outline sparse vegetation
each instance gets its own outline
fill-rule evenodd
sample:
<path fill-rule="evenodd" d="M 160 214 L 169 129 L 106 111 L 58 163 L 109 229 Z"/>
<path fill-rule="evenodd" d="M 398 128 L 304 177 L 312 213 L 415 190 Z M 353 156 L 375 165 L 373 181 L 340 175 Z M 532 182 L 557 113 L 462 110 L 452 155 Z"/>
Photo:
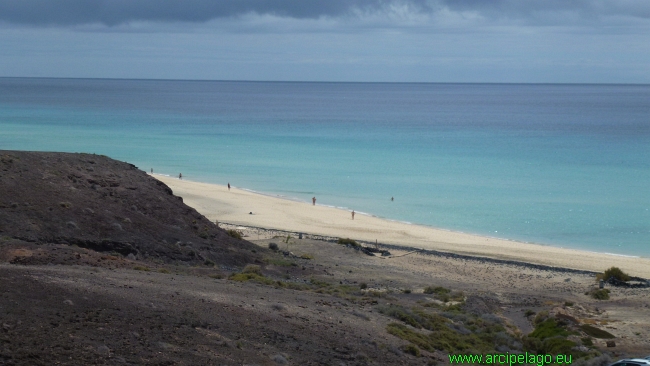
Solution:
<path fill-rule="evenodd" d="M 268 244 L 268 248 L 274 251 L 278 251 L 279 249 L 279 247 L 277 243 L 272 242 Z"/>
<path fill-rule="evenodd" d="M 582 351 L 575 347 L 579 344 L 567 337 L 578 334 L 575 330 L 568 328 L 568 324 L 561 320 L 557 320 L 553 318 L 548 318 L 543 321 L 538 323 L 534 331 L 522 339 L 525 351 L 534 352 L 538 354 L 543 353 L 572 355 L 574 363 L 580 358 L 597 356 L 598 353 L 590 353 Z M 592 343 L 583 340 L 583 344 L 587 345 Z"/>
<path fill-rule="evenodd" d="M 581 330 L 588 335 L 595 338 L 606 339 L 616 338 L 615 337 L 615 336 L 606 331 L 600 329 L 595 327 L 588 324 L 584 324 L 580 326 Z"/>
<path fill-rule="evenodd" d="M 309 260 L 313 260 L 314 258 L 314 256 L 310 254 L 308 254 L 304 253 L 306 254 L 302 254 L 301 253 L 300 258 Z"/>
<path fill-rule="evenodd" d="M 433 295 L 434 298 L 443 302 L 456 301 L 463 301 L 464 297 L 463 292 L 457 291 L 459 292 L 452 291 L 449 289 L 439 286 L 429 286 L 424 289 L 423 293 Z"/>
<path fill-rule="evenodd" d="M 265 258 L 263 261 L 268 264 L 278 266 L 289 267 L 298 265 L 294 262 L 283 258 Z"/>
<path fill-rule="evenodd" d="M 313 277 L 311 278 L 310 279 L 310 283 L 315 286 L 321 288 L 332 286 L 328 283 L 323 281 L 321 281 Z"/>
<path fill-rule="evenodd" d="M 259 274 L 253 273 L 237 273 L 233 274 L 229 277 L 230 280 L 242 282 L 252 281 L 260 283 L 267 285 L 274 285 L 276 282 Z"/>
<path fill-rule="evenodd" d="M 365 283 L 361 283 L 359 286 L 359 288 L 363 290 L 363 289 L 367 289 L 368 285 Z"/>
<path fill-rule="evenodd" d="M 150 268 L 145 266 L 136 266 L 132 268 L 135 270 L 142 271 L 146 271 L 146 272 L 150 271 Z"/>
<path fill-rule="evenodd" d="M 204 265 L 209 266 L 214 266 L 215 264 L 215 262 L 209 259 L 207 259 L 204 261 Z"/>
<path fill-rule="evenodd" d="M 452 291 L 448 289 L 440 286 L 432 287 L 434 286 L 429 286 L 424 289 L 424 293 L 427 294 L 447 294 L 451 292 Z"/>

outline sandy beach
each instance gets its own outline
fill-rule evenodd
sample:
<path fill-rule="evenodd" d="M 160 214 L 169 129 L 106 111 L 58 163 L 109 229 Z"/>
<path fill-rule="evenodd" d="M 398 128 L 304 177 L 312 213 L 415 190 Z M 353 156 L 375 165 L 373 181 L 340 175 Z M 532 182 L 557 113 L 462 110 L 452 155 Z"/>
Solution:
<path fill-rule="evenodd" d="M 594 271 L 602 271 L 612 266 L 620 267 L 632 275 L 646 278 L 650 278 L 650 259 L 589 252 L 543 245 L 532 244 L 455 232 L 383 219 L 357 213 L 353 221 L 350 212 L 340 209 L 264 195 L 233 187 L 229 191 L 226 186 L 184 180 L 156 174 L 153 176 L 168 185 L 176 195 L 181 196 L 186 203 L 211 220 L 241 225 L 356 239 L 360 240 L 450 252 L 461 254 L 527 262 L 560 267 Z"/>

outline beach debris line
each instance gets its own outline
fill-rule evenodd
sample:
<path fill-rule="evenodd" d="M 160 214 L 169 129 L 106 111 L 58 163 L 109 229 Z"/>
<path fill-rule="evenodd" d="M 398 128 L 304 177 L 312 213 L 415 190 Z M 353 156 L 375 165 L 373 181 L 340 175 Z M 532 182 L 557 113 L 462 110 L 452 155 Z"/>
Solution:
<path fill-rule="evenodd" d="M 379 253 L 383 256 L 388 256 L 391 254 L 386 250 L 381 250 L 376 247 L 367 247 L 363 246 L 356 241 L 348 238 L 339 238 L 337 243 L 364 253 L 371 256 L 375 256 L 375 253 Z"/>

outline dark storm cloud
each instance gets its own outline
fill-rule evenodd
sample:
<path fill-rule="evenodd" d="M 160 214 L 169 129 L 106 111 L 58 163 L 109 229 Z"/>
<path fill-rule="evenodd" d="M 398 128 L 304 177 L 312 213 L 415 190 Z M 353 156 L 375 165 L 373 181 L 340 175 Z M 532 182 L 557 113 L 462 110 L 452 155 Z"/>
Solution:
<path fill-rule="evenodd" d="M 248 13 L 263 14 L 302 19 L 312 19 L 322 17 L 336 17 L 353 14 L 374 13 L 390 10 L 392 6 L 407 6 L 410 12 L 425 13 L 435 13 L 445 8 L 454 12 L 472 12 L 488 19 L 525 20 L 553 19 L 556 15 L 576 19 L 592 19 L 604 16 L 617 16 L 643 18 L 650 18 L 650 1 L 644 0 L 0 0 L 0 21 L 17 24 L 42 25 L 72 25 L 98 23 L 111 26 L 134 21 L 177 22 L 203 22 L 218 18 L 235 17 Z"/>
<path fill-rule="evenodd" d="M 108 25 L 114 25 L 132 21 L 165 21 L 204 22 L 212 19 L 237 16 L 249 13 L 270 14 L 283 17 L 300 18 L 317 18 L 323 16 L 335 17 L 347 14 L 354 10 L 376 11 L 397 1 L 390 0 L 0 0 L 0 19 L 10 23 L 42 25 L 70 25 L 94 23 L 102 23 Z M 402 2 L 422 8 L 427 8 L 425 0 L 407 0 Z"/>

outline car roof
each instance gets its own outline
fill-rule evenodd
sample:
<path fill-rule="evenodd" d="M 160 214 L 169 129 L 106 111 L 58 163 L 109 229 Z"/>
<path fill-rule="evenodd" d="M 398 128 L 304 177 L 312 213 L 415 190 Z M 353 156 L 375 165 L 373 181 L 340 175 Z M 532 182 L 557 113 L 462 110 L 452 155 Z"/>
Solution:
<path fill-rule="evenodd" d="M 646 358 L 642 359 L 643 358 L 636 358 L 632 359 L 622 359 L 618 361 L 614 362 L 617 364 L 617 363 L 626 362 L 642 364 L 646 364 L 650 365 L 650 360 Z"/>

